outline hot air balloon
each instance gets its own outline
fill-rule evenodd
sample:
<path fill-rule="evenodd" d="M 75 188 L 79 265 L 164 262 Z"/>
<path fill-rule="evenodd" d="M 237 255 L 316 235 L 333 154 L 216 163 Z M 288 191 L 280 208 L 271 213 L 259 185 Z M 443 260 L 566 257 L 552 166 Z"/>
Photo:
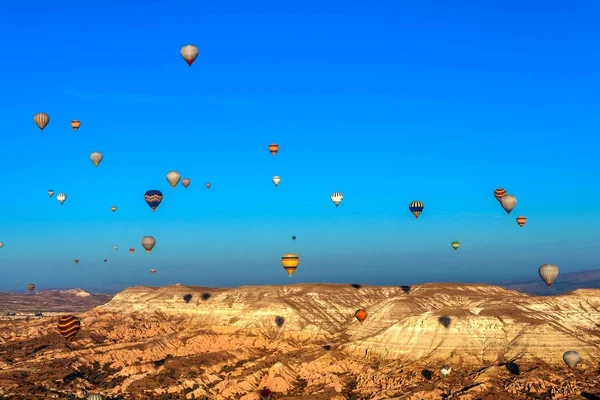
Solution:
<path fill-rule="evenodd" d="M 571 368 L 575 368 L 577 364 L 581 361 L 581 358 L 578 352 L 571 350 L 572 351 L 568 351 L 563 354 L 563 360 L 567 366 Z"/>
<path fill-rule="evenodd" d="M 156 272 L 156 270 L 154 269 L 152 269 L 150 270 L 151 274 L 155 274 Z"/>
<path fill-rule="evenodd" d="M 189 178 L 185 178 L 181 180 L 182 186 L 183 184 L 184 188 L 186 188 L 190 185 L 191 181 Z"/>
<path fill-rule="evenodd" d="M 111 205 L 111 210 L 114 214 L 115 211 L 116 213 L 117 207 L 113 205 L 112 207 Z"/>
<path fill-rule="evenodd" d="M 409 208 L 410 212 L 414 215 L 416 219 L 418 219 L 424 208 L 424 204 L 420 201 L 413 201 L 409 203 Z"/>
<path fill-rule="evenodd" d="M 521 227 L 523 227 L 525 224 L 527 220 L 528 219 L 524 216 L 518 216 L 516 219 L 517 224 Z"/>
<path fill-rule="evenodd" d="M 272 179 L 272 181 L 277 187 L 281 180 L 282 179 L 278 176 L 273 176 Z"/>
<path fill-rule="evenodd" d="M 292 240 L 295 241 L 296 240 L 296 236 L 292 236 Z"/>
<path fill-rule="evenodd" d="M 263 387 L 263 388 L 259 393 L 261 400 L 270 400 L 272 392 L 266 387 Z"/>
<path fill-rule="evenodd" d="M 105 257 L 104 260 L 105 264 L 107 261 L 107 259 Z"/>
<path fill-rule="evenodd" d="M 117 251 L 118 250 L 118 246 L 114 246 L 114 250 Z"/>
<path fill-rule="evenodd" d="M 441 374 L 445 377 L 447 377 L 449 376 L 451 371 L 451 367 L 445 366 L 443 366 L 440 370 Z"/>
<path fill-rule="evenodd" d="M 72 120 L 74 121 L 71 121 L 71 126 L 74 131 L 76 131 L 80 128 L 81 124 L 80 121 L 76 120 Z"/>
<path fill-rule="evenodd" d="M 130 248 L 129 251 L 132 255 L 133 254 L 135 250 L 133 249 L 135 248 Z"/>
<path fill-rule="evenodd" d="M 28 285 L 28 289 L 29 291 L 33 291 L 35 289 L 35 285 L 31 283 L 31 284 Z"/>
<path fill-rule="evenodd" d="M 64 316 L 59 318 L 58 324 L 58 328 L 59 332 L 63 335 L 67 342 L 71 342 L 75 337 L 79 331 L 81 326 L 80 321 L 77 317 L 72 315 Z"/>
<path fill-rule="evenodd" d="M 50 117 L 48 114 L 44 113 L 36 113 L 33 118 L 34 122 L 38 127 L 41 131 L 47 126 L 50 121 Z"/>
<path fill-rule="evenodd" d="M 185 60 L 189 67 L 191 67 L 193 63 L 196 59 L 198 57 L 199 51 L 197 47 L 193 45 L 189 44 L 182 47 L 180 52 L 183 59 Z"/>
<path fill-rule="evenodd" d="M 210 189 L 211 185 L 210 181 L 209 183 L 208 181 L 205 185 L 207 189 Z"/>
<path fill-rule="evenodd" d="M 157 190 L 147 190 L 144 196 L 145 201 L 152 210 L 153 211 L 155 211 L 157 207 L 161 204 L 163 197 L 163 195 L 161 191 Z"/>
<path fill-rule="evenodd" d="M 54 193 L 54 191 L 52 190 L 48 190 L 48 192 L 47 192 L 49 197 L 52 197 Z"/>
<path fill-rule="evenodd" d="M 87 398 L 86 400 L 104 400 L 104 397 L 99 394 L 90 394 Z"/>
<path fill-rule="evenodd" d="M 495 197 L 499 202 L 503 196 L 504 197 L 507 193 L 505 189 L 501 188 L 497 188 L 496 190 L 495 188 L 494 195 Z"/>
<path fill-rule="evenodd" d="M 166 176 L 166 178 L 169 183 L 172 187 L 174 189 L 179 182 L 181 178 L 181 174 L 176 171 L 170 171 Z"/>
<path fill-rule="evenodd" d="M 500 203 L 502 207 L 507 213 L 509 216 L 511 212 L 515 207 L 517 203 L 517 200 L 515 196 L 508 194 L 507 194 L 500 199 Z"/>
<path fill-rule="evenodd" d="M 97 168 L 103 159 L 103 157 L 102 153 L 98 152 L 92 152 L 90 155 L 90 159 L 95 166 Z"/>
<path fill-rule="evenodd" d="M 292 277 L 299 264 L 300 260 L 297 254 L 289 253 L 284 255 L 283 255 L 281 259 L 281 263 L 283 267 L 288 273 L 290 277 Z"/>
<path fill-rule="evenodd" d="M 361 325 L 367 317 L 368 315 L 368 314 L 365 309 L 360 309 L 355 312 L 355 316 L 358 321 L 359 321 Z"/>
<path fill-rule="evenodd" d="M 332 201 L 335 205 L 337 207 L 340 205 L 344 198 L 343 194 L 340 192 L 333 192 L 330 197 Z"/>
<path fill-rule="evenodd" d="M 558 275 L 559 271 L 557 265 L 547 263 L 540 266 L 538 272 L 543 281 L 547 284 L 548 288 L 550 288 L 552 284 L 556 279 Z"/>
<path fill-rule="evenodd" d="M 58 193 L 56 197 L 57 201 L 62 205 L 66 200 L 67 199 L 67 195 L 64 193 Z"/>
<path fill-rule="evenodd" d="M 451 245 L 454 250 L 458 250 L 458 249 L 460 246 L 460 242 L 457 241 L 453 241 Z"/>
<path fill-rule="evenodd" d="M 150 236 L 144 236 L 141 241 L 142 246 L 146 251 L 149 254 L 155 245 L 156 242 L 154 237 Z"/>
<path fill-rule="evenodd" d="M 279 150 L 279 145 L 273 143 L 268 146 L 268 148 L 270 153 L 274 156 L 276 155 Z"/>
<path fill-rule="evenodd" d="M 4 245 L 4 243 L 2 242 L 0 242 L 0 247 L 1 249 Z"/>
<path fill-rule="evenodd" d="M 74 259 L 74 263 L 77 264 L 78 264 L 79 260 L 80 259 L 75 258 L 77 259 Z"/>

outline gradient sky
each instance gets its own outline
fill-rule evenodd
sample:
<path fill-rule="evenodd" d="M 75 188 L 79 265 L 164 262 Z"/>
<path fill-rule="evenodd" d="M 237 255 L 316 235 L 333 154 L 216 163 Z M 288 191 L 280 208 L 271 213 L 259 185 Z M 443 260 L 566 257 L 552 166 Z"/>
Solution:
<path fill-rule="evenodd" d="M 67 287 L 114 291 L 133 285 L 183 284 L 213 286 L 310 282 L 346 282 L 395 285 L 437 281 L 488 282 L 535 278 L 539 264 L 553 262 L 564 272 L 597 268 L 600 255 L 599 164 L 600 100 L 599 3 L 594 1 L 464 2 L 356 0 L 306 1 L 136 1 L 56 2 L 8 2 L 0 7 L 2 64 L 0 169 L 2 173 L 0 248 L 0 290 L 23 290 L 32 281 L 38 288 Z M 495 187 L 504 187 L 519 199 L 512 216 L 507 216 L 493 196 Z M 279 264 L 285 252 L 298 252 L 302 262 L 291 280 Z M 154 214 L 142 198 L 147 189 L 162 189 L 166 198 Z M 197 44 L 201 53 L 191 69 L 178 54 L 182 44 Z M 193 180 L 189 188 L 170 188 L 164 176 L 172 169 Z M 31 120 L 36 112 L 47 112 L 53 119 L 42 133 Z M 422 200 L 426 207 L 418 222 L 407 209 L 411 200 Z M 158 242 L 150 255 L 144 253 L 139 240 L 152 234 Z M 97 170 L 88 158 L 92 151 L 102 151 L 105 159 Z M 50 189 L 69 195 L 63 206 L 45 193 Z M 346 197 L 337 210 L 328 197 L 336 190 Z M 274 141 L 282 148 L 275 158 L 266 148 Z M 521 230 L 514 220 L 519 214 L 529 219 Z M 77 133 L 69 128 L 72 118 L 83 122 Z M 271 176 L 281 175 L 281 185 L 274 187 Z M 461 249 L 453 252 L 450 242 L 460 240 Z"/>

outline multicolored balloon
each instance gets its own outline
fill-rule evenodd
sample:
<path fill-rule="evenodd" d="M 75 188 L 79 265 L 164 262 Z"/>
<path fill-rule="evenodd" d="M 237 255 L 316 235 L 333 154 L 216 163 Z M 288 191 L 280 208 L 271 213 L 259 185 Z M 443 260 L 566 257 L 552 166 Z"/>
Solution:
<path fill-rule="evenodd" d="M 163 195 L 161 191 L 157 190 L 149 190 L 145 192 L 144 198 L 149 207 L 154 211 L 156 210 L 156 209 L 161 203 L 163 199 Z"/>
<path fill-rule="evenodd" d="M 34 122 L 38 127 L 41 131 L 43 131 L 50 121 L 50 117 L 48 114 L 44 113 L 36 113 L 33 118 Z"/>
<path fill-rule="evenodd" d="M 276 155 L 279 150 L 279 145 L 275 143 L 273 143 L 268 146 L 268 148 L 269 152 L 274 156 Z"/>
<path fill-rule="evenodd" d="M 453 241 L 451 245 L 454 250 L 458 250 L 458 249 L 460 246 L 460 242 L 457 241 Z"/>
<path fill-rule="evenodd" d="M 35 289 L 35 285 L 31 283 L 31 284 L 28 285 L 28 289 L 29 291 L 33 291 Z"/>
<path fill-rule="evenodd" d="M 283 255 L 281 259 L 281 263 L 284 269 L 286 270 L 290 277 L 292 277 L 300 262 L 298 255 L 292 253 L 288 253 L 284 255 Z"/>
<path fill-rule="evenodd" d="M 343 194 L 340 192 L 333 192 L 330 197 L 332 202 L 334 203 L 337 208 L 340 205 L 344 198 Z"/>
<path fill-rule="evenodd" d="M 52 190 L 48 190 L 47 194 L 48 194 L 49 197 L 52 197 L 54 193 L 54 191 Z"/>
<path fill-rule="evenodd" d="M 111 205 L 111 210 L 114 214 L 115 211 L 116 213 L 117 207 L 113 205 L 112 207 Z"/>
<path fill-rule="evenodd" d="M 71 121 L 71 126 L 74 131 L 76 131 L 80 128 L 81 124 L 80 121 L 76 120 L 72 120 L 74 121 Z"/>
<path fill-rule="evenodd" d="M 410 212 L 414 215 L 416 219 L 418 219 L 424 209 L 424 204 L 420 201 L 416 200 L 409 203 L 409 208 Z"/>
<path fill-rule="evenodd" d="M 63 335 L 67 342 L 71 342 L 75 337 L 80 330 L 81 326 L 80 320 L 75 316 L 70 315 L 66 316 L 63 316 L 59 318 L 58 324 L 58 328 L 59 332 Z"/>
<path fill-rule="evenodd" d="M 523 227 L 525 224 L 527 220 L 528 219 L 524 216 L 518 216 L 516 219 L 517 224 L 521 227 Z"/>
<path fill-rule="evenodd" d="M 67 199 L 67 195 L 64 193 L 58 193 L 56 197 L 57 201 L 62 205 L 66 200 Z"/>
<path fill-rule="evenodd" d="M 504 197 L 507 193 L 505 189 L 501 188 L 497 188 L 496 190 L 495 188 L 494 195 L 495 197 L 499 202 L 503 196 Z"/>

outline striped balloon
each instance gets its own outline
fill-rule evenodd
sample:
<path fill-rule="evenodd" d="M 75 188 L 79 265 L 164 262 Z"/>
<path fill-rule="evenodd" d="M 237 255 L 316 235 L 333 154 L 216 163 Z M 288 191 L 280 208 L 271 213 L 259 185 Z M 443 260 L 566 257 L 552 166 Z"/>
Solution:
<path fill-rule="evenodd" d="M 154 211 L 156 210 L 156 209 L 161 203 L 163 199 L 163 195 L 161 191 L 157 190 L 149 190 L 145 192 L 144 198 L 149 207 Z"/>
<path fill-rule="evenodd" d="M 506 190 L 502 188 L 497 188 L 496 190 L 495 188 L 494 194 L 495 198 L 499 201 L 501 200 L 501 198 L 507 194 Z"/>
<path fill-rule="evenodd" d="M 276 155 L 279 150 L 279 145 L 274 143 L 273 143 L 268 146 L 268 148 L 270 153 L 274 156 Z"/>
<path fill-rule="evenodd" d="M 67 316 L 63 316 L 59 318 L 58 325 L 58 330 L 63 336 L 66 340 L 68 342 L 72 341 L 80 330 L 81 326 L 80 320 L 75 316 L 69 315 Z"/>
<path fill-rule="evenodd" d="M 525 224 L 527 220 L 528 219 L 524 216 L 518 216 L 516 219 L 516 221 L 520 227 L 523 227 Z"/>
<path fill-rule="evenodd" d="M 340 192 L 333 192 L 330 197 L 332 202 L 334 203 L 337 208 L 342 201 L 343 201 L 344 197 L 342 193 Z"/>
<path fill-rule="evenodd" d="M 418 219 L 424 208 L 424 204 L 420 201 L 413 201 L 409 203 L 409 208 L 410 212 L 414 215 L 416 219 Z"/>
<path fill-rule="evenodd" d="M 35 289 L 35 285 L 33 284 L 29 284 L 28 286 L 28 290 L 31 291 L 33 291 Z"/>
<path fill-rule="evenodd" d="M 290 277 L 292 277 L 299 264 L 300 260 L 297 254 L 289 253 L 284 255 L 283 255 L 281 259 L 281 263 L 284 268 L 288 273 Z"/>
<path fill-rule="evenodd" d="M 33 118 L 34 122 L 38 127 L 41 131 L 47 126 L 50 121 L 50 117 L 48 114 L 44 113 L 36 113 Z"/>
<path fill-rule="evenodd" d="M 80 121 L 76 120 L 74 120 L 71 122 L 71 126 L 74 131 L 77 131 L 79 129 L 81 125 Z"/>
<path fill-rule="evenodd" d="M 103 396 L 102 396 L 99 394 L 90 394 L 87 398 L 87 400 L 104 400 Z"/>

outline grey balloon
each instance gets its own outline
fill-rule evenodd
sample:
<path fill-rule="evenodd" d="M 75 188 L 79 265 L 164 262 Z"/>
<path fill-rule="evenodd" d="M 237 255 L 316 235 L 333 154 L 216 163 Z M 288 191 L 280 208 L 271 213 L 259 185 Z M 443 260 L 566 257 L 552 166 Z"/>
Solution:
<path fill-rule="evenodd" d="M 540 266 L 538 272 L 543 281 L 547 284 L 548 287 L 550 287 L 557 277 L 559 272 L 558 268 L 556 265 L 547 263 Z"/>
<path fill-rule="evenodd" d="M 514 209 L 517 204 L 517 198 L 513 195 L 507 194 L 500 199 L 500 203 L 502 207 L 507 213 L 509 216 L 511 212 Z"/>
<path fill-rule="evenodd" d="M 568 351 L 563 354 L 563 360 L 567 366 L 571 368 L 575 368 L 576 365 L 581 361 L 581 357 L 578 352 L 571 350 L 572 351 Z"/>

